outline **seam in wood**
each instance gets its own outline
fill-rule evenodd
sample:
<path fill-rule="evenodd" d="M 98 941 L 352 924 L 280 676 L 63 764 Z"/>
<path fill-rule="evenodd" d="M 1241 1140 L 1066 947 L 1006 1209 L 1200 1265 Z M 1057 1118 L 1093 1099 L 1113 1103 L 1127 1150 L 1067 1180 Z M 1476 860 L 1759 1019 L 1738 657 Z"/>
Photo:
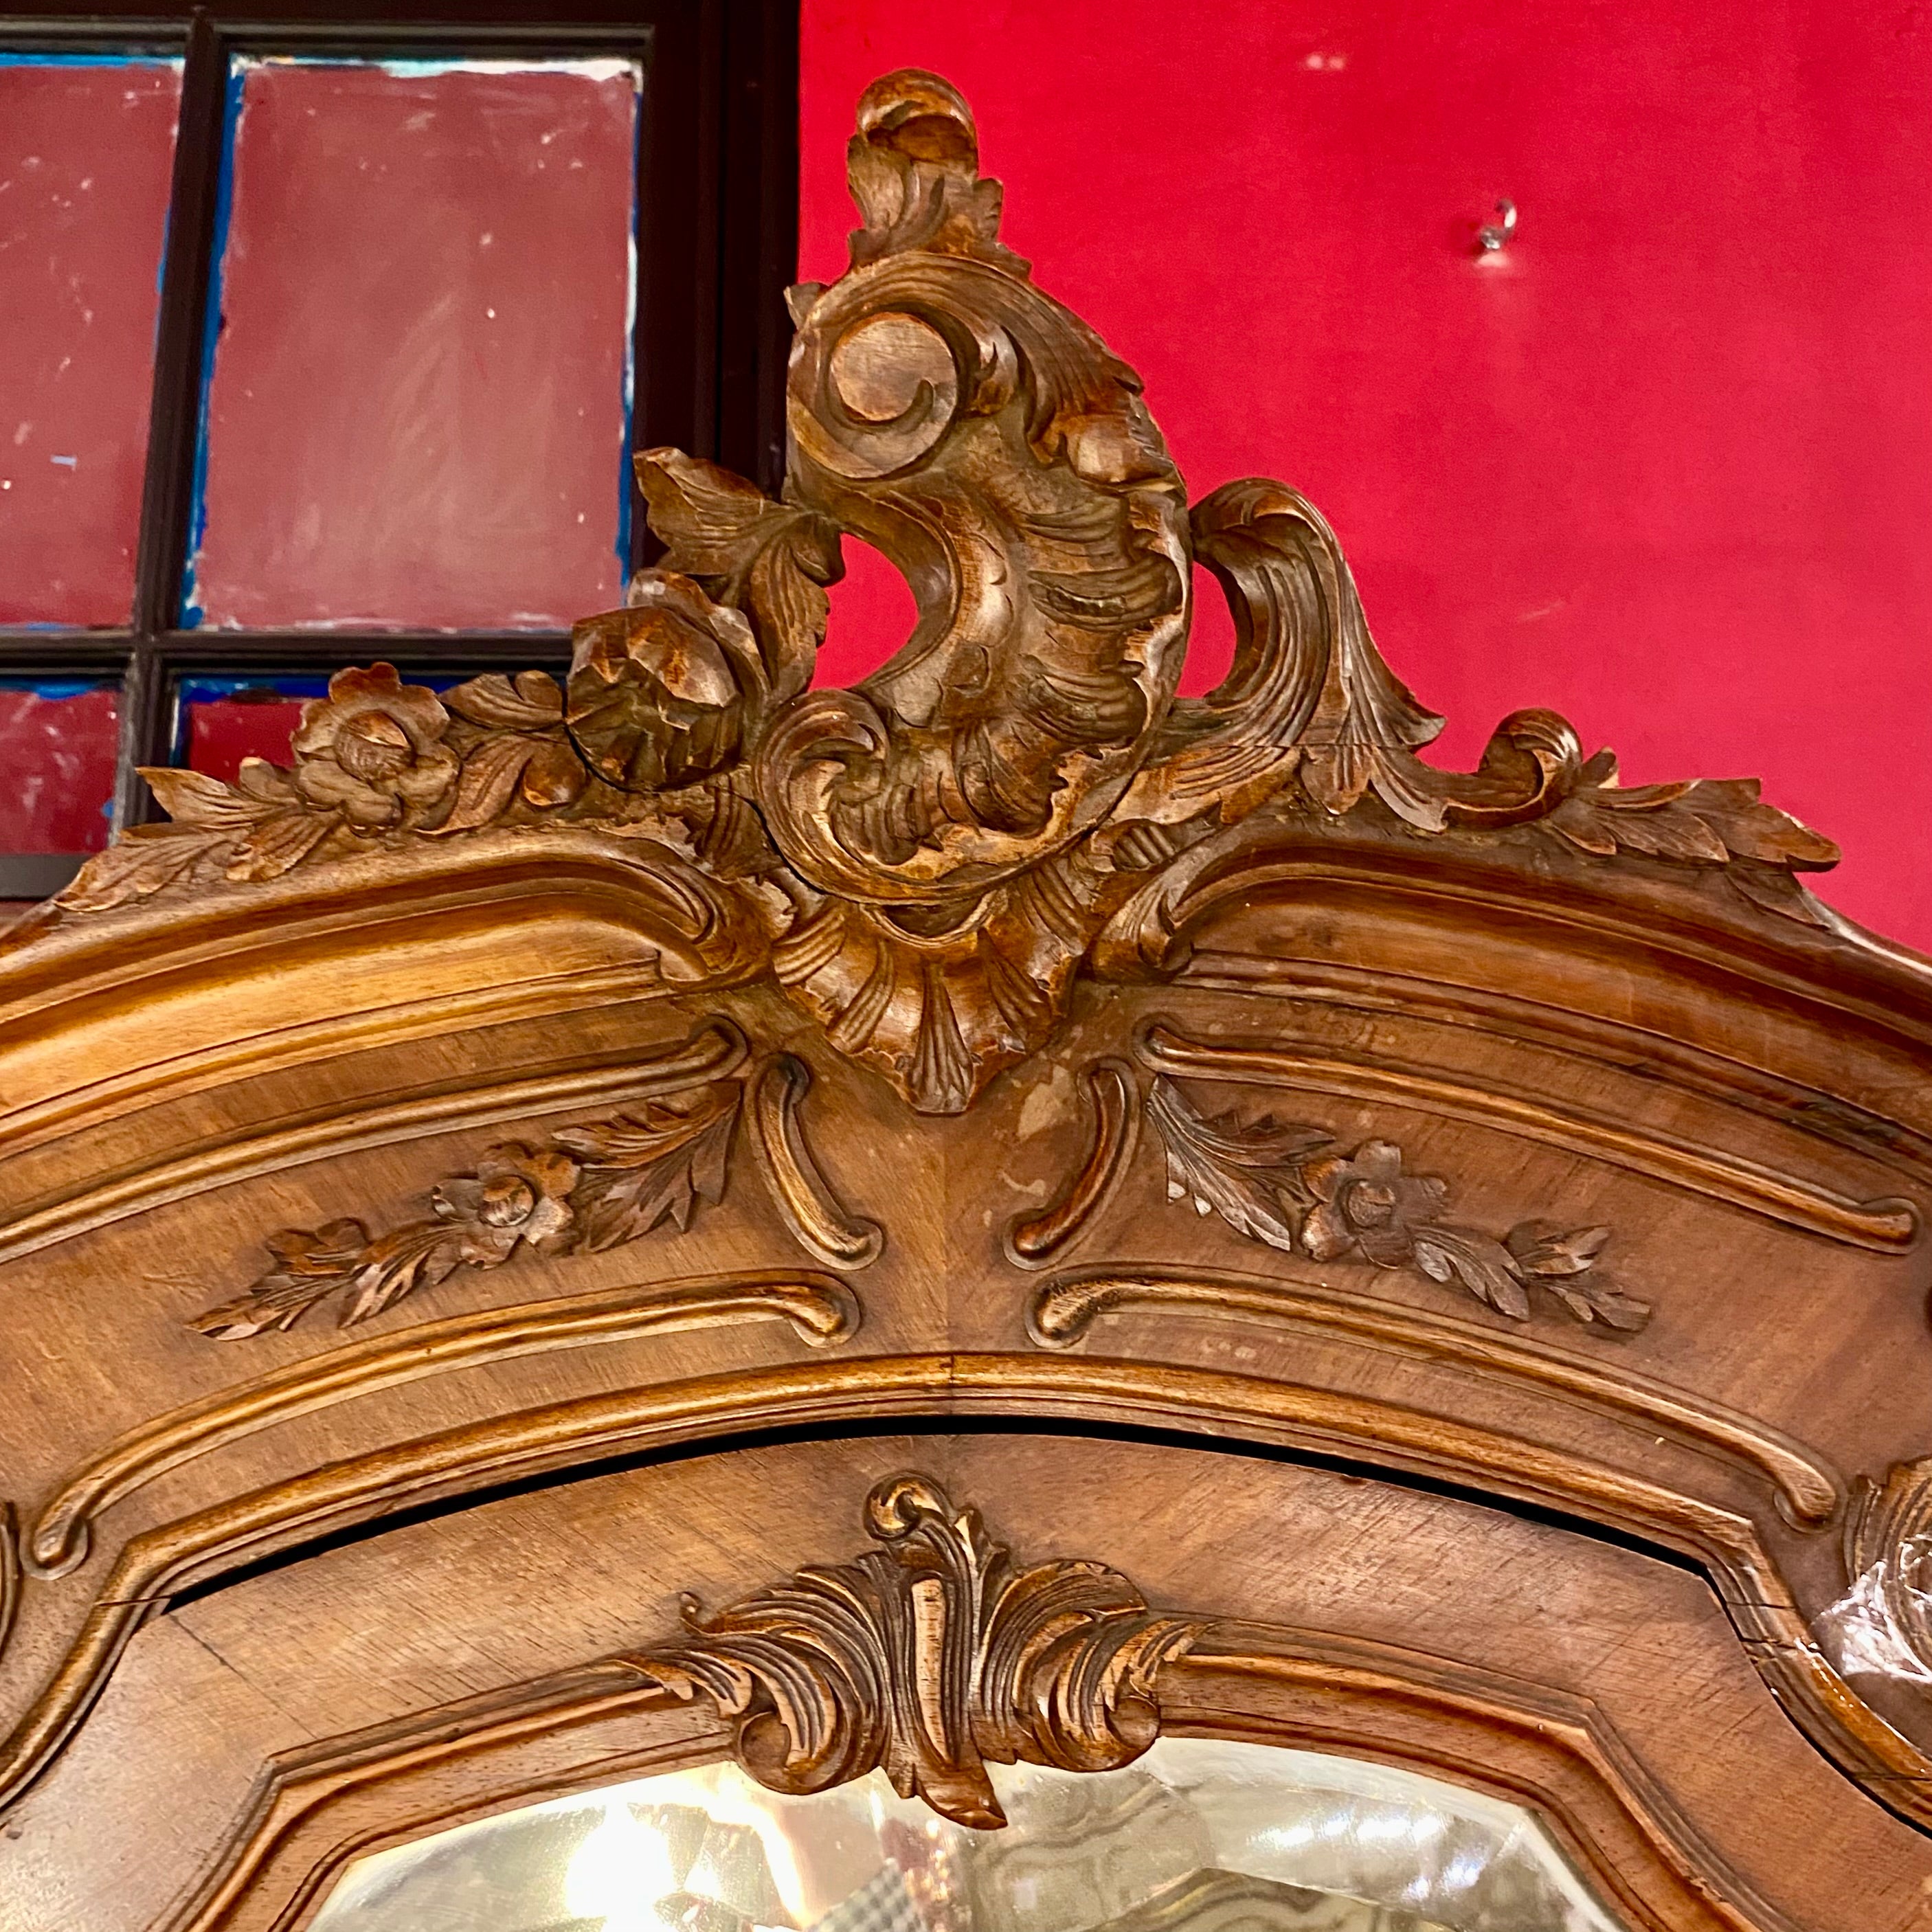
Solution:
<path fill-rule="evenodd" d="M 807 1344 L 824 1346 L 856 1333 L 860 1316 L 851 1291 L 832 1278 L 784 1275 L 722 1275 L 603 1290 L 420 1324 L 391 1337 L 329 1352 L 177 1408 L 128 1432 L 71 1472 L 38 1515 L 27 1558 L 34 1575 L 50 1581 L 76 1569 L 88 1553 L 91 1523 L 100 1513 L 165 1472 L 229 1443 L 323 1408 L 434 1376 L 536 1354 L 696 1328 L 769 1320 L 788 1322 Z"/>

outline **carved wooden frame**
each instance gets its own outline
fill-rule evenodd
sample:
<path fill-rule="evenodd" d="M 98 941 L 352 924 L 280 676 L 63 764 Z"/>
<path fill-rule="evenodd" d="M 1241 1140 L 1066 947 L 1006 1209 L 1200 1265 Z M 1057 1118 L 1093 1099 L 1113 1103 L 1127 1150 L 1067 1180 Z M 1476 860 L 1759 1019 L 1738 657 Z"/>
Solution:
<path fill-rule="evenodd" d="M 200 1886 L 157 1932 L 276 1932 L 304 1923 L 349 1864 L 380 1846 L 561 1791 L 734 1756 L 763 1781 L 788 1792 L 818 1791 L 883 1766 L 896 1786 L 963 1823 L 993 1829 L 1005 1822 L 980 1756 L 1097 1771 L 1130 1762 L 1162 1732 L 1334 1750 L 1437 1773 L 1453 1762 L 1462 1780 L 1532 1807 L 1614 1906 L 1656 1932 L 1795 1932 L 1791 1922 L 1711 1851 L 1588 1700 L 1394 1647 L 1250 1622 L 1150 1612 L 1130 1581 L 1088 1558 L 1018 1565 L 928 1478 L 901 1474 L 874 1486 L 865 1512 L 878 1550 L 851 1564 L 811 1569 L 709 1616 L 687 1600 L 682 1635 L 369 1732 L 345 1735 L 286 1755 L 265 1768 L 248 1810 Z M 878 1646 L 854 1673 L 854 1641 Z"/>

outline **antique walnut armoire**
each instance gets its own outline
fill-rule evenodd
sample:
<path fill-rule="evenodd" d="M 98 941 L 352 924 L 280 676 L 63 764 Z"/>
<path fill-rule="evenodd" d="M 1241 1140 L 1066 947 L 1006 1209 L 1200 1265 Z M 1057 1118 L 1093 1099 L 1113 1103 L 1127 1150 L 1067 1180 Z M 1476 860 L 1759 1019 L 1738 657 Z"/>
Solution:
<path fill-rule="evenodd" d="M 784 498 L 668 448 L 640 462 L 664 563 L 577 630 L 569 677 L 485 676 L 440 694 L 357 668 L 307 708 L 289 768 L 149 775 L 172 820 L 127 834 L 1 952 L 0 1926 L 6 1932 L 579 1932 L 1250 1928 L 1340 1932 L 1900 1932 L 1932 1927 L 1932 1366 L 1924 1225 L 1932 1186 L 1932 965 L 1849 927 L 1801 883 L 1835 852 L 1739 778 L 1630 788 L 1548 711 L 1504 718 L 1473 772 L 1426 762 L 1435 719 L 1378 656 L 1332 532 L 1292 488 L 1246 479 L 1190 501 L 1132 374 L 1005 248 L 966 106 L 943 81 L 906 72 L 868 92 L 850 158 L 861 224 L 840 280 L 796 290 Z M 874 543 L 904 572 L 921 615 L 904 648 L 854 690 L 812 687 L 842 532 Z M 1176 698 L 1197 561 L 1232 602 L 1237 659 L 1210 697 Z"/>

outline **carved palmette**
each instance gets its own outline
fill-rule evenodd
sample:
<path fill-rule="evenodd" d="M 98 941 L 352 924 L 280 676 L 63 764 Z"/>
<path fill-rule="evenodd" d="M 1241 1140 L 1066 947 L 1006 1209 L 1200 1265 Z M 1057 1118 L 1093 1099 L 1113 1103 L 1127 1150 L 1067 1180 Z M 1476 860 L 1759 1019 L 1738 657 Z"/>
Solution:
<path fill-rule="evenodd" d="M 1184 1654 L 1201 1629 L 1198 1622 L 1152 1612 L 1132 1583 L 1098 1562 L 1061 1560 L 1023 1568 L 987 1536 L 975 1510 L 956 1509 L 930 1478 L 902 1474 L 877 1485 L 866 1500 L 866 1527 L 883 1546 L 838 1567 L 813 1568 L 708 1617 L 687 1597 L 683 1639 L 622 1660 L 680 1698 L 704 1695 L 737 1722 L 735 1752 L 746 1769 L 772 1789 L 795 1794 L 820 1791 L 882 1768 L 902 1796 L 918 1796 L 955 1822 L 984 1829 L 1006 1822 L 986 1766 L 1020 1761 L 1086 1772 L 1131 1762 L 1154 1742 L 1160 1729 L 1154 1679 L 1162 1664 Z"/>

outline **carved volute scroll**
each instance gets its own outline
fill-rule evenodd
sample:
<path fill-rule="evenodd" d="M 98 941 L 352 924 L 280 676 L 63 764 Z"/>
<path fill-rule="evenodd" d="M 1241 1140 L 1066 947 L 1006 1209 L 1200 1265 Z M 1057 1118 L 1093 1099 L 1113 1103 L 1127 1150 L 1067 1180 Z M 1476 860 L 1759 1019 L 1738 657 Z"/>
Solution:
<path fill-rule="evenodd" d="M 1416 756 L 1441 728 L 1378 655 L 1334 532 L 1294 490 L 1259 478 L 1227 484 L 1192 509 L 1132 372 L 999 241 L 1000 186 L 980 176 L 972 116 L 944 80 L 908 70 L 867 89 L 849 152 L 850 186 L 862 218 L 843 278 L 794 290 L 788 480 L 780 502 L 711 464 L 665 448 L 640 455 L 638 470 L 665 558 L 634 581 L 626 608 L 579 623 L 567 686 L 539 672 L 484 676 L 437 696 L 380 667 L 344 673 L 304 713 L 291 772 L 250 760 L 232 785 L 181 770 L 148 774 L 173 823 L 137 828 L 82 869 L 56 916 L 98 914 L 136 900 L 243 888 L 305 866 L 498 829 L 574 827 L 621 836 L 632 866 L 659 873 L 712 929 L 737 934 L 840 1050 L 877 1068 L 920 1111 L 952 1113 L 1055 1034 L 1078 974 L 1156 975 L 1175 964 L 1171 912 L 1197 878 L 1258 862 L 1240 820 L 1330 825 L 1361 814 L 1404 836 L 1532 842 L 1577 860 L 1713 868 L 1760 908 L 1828 925 L 1792 873 L 1834 862 L 1836 849 L 1733 780 L 1619 788 L 1608 752 L 1588 759 L 1570 725 L 1546 710 L 1505 718 L 1473 773 L 1444 773 Z M 854 690 L 809 688 L 845 532 L 872 542 L 904 572 L 920 609 L 913 636 Z M 1232 674 L 1206 699 L 1176 700 L 1197 559 L 1226 589 L 1239 635 Z"/>
<path fill-rule="evenodd" d="M 1162 1664 L 1184 1654 L 1202 1627 L 1152 1612 L 1128 1580 L 1097 1562 L 1060 1559 L 1023 1568 L 988 1536 L 974 1509 L 956 1509 L 931 1478 L 908 1474 L 880 1482 L 866 1498 L 866 1528 L 881 1546 L 836 1568 L 814 1568 L 709 1616 L 687 1597 L 683 1639 L 623 1659 L 642 1675 L 682 1698 L 705 1695 L 737 1723 L 735 1754 L 747 1770 L 772 1789 L 796 1795 L 819 1791 L 883 1768 L 902 1796 L 919 1796 L 943 1815 L 967 1826 L 993 1828 L 1006 1821 L 985 1767 L 1022 1761 L 1077 1772 L 1118 1768 L 1142 1754 L 1160 1733 L 1153 1680 Z"/>
<path fill-rule="evenodd" d="M 978 180 L 976 133 L 963 100 L 934 76 L 893 76 L 866 91 L 849 158 L 853 190 L 864 217 L 850 272 L 830 289 L 794 292 L 799 327 L 790 370 L 790 495 L 899 560 L 920 601 L 920 622 L 908 645 L 858 689 L 800 696 L 773 716 L 756 761 L 756 795 L 782 854 L 815 887 L 841 898 L 914 910 L 924 931 L 960 926 L 985 892 L 1061 850 L 1106 817 L 1168 713 L 1187 627 L 1186 504 L 1180 477 L 1140 399 L 1140 382 L 1087 326 L 1033 285 L 1027 265 L 998 241 L 998 184 Z"/>

